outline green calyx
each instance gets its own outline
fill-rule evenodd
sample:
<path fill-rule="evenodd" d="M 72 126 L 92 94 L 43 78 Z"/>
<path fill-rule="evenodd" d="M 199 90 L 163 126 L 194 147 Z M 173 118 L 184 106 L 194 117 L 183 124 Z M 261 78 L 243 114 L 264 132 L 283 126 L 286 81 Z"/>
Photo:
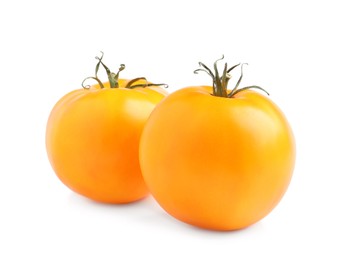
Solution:
<path fill-rule="evenodd" d="M 136 78 L 131 80 L 126 84 L 125 88 L 133 89 L 136 88 L 141 87 L 145 88 L 143 87 L 158 86 L 165 86 L 163 87 L 168 88 L 168 85 L 163 83 L 160 84 L 148 83 L 147 79 L 144 77 L 138 77 L 140 78 Z M 134 84 L 138 81 L 141 81 L 139 80 L 143 80 L 147 83 L 141 84 Z"/>
<path fill-rule="evenodd" d="M 92 79 L 96 81 L 99 85 L 101 89 L 105 88 L 103 83 L 102 82 L 98 77 L 98 72 L 101 64 L 105 70 L 107 74 L 108 80 L 110 84 L 110 88 L 119 88 L 118 79 L 119 81 L 119 73 L 123 70 L 125 69 L 125 65 L 121 64 L 119 68 L 117 73 L 113 73 L 102 61 L 104 54 L 105 53 L 101 52 L 101 57 L 96 56 L 95 58 L 99 61 L 97 62 L 95 69 L 95 76 L 88 77 L 83 80 L 82 84 L 81 84 L 84 89 L 90 89 L 91 85 L 85 85 L 85 81 Z M 125 88 L 132 89 L 140 87 L 161 86 L 163 86 L 167 88 L 169 86 L 166 84 L 158 84 L 148 83 L 148 81 L 143 77 L 133 79 L 126 84 Z M 143 80 L 147 82 L 144 84 L 135 84 L 138 80 Z"/>
<path fill-rule="evenodd" d="M 95 58 L 99 61 L 98 62 L 95 68 L 95 75 L 96 76 L 92 77 L 93 76 L 85 78 L 82 83 L 82 87 L 85 89 L 89 89 L 90 87 L 90 85 L 85 85 L 85 81 L 89 79 L 91 79 L 96 80 L 99 85 L 101 89 L 104 88 L 105 88 L 103 84 L 99 78 L 98 77 L 98 72 L 101 64 L 105 70 L 107 74 L 110 85 L 110 88 L 118 88 L 119 86 L 118 81 L 120 72 L 125 69 L 125 65 L 123 64 L 121 64 L 117 73 L 114 73 L 110 71 L 110 70 L 102 61 L 104 54 L 105 53 L 101 52 L 102 53 L 101 57 L 96 56 Z"/>
<path fill-rule="evenodd" d="M 199 61 L 199 66 L 201 67 L 193 72 L 198 75 L 198 72 L 202 71 L 206 73 L 212 78 L 213 84 L 213 95 L 215 96 L 229 98 L 234 98 L 235 95 L 240 92 L 249 89 L 258 89 L 264 91 L 268 96 L 269 94 L 267 91 L 260 87 L 255 85 L 239 88 L 239 86 L 243 77 L 243 65 L 247 65 L 246 63 L 240 64 L 240 63 L 228 68 L 227 63 L 225 63 L 224 69 L 222 75 L 219 75 L 218 69 L 217 66 L 217 62 L 224 59 L 224 55 L 219 59 L 214 62 L 214 74 L 206 65 Z M 232 91 L 228 94 L 228 85 L 230 78 L 231 80 L 231 76 L 229 73 L 234 69 L 241 65 L 241 75 Z"/>

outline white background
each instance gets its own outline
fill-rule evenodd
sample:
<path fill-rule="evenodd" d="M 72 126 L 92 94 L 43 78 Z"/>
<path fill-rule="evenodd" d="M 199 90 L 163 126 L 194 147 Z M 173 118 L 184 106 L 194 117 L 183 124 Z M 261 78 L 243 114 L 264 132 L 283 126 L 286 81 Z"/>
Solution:
<path fill-rule="evenodd" d="M 0 90 L 0 153 L 0 259 L 314 259 L 343 259 L 342 244 L 343 156 L 342 117 L 342 66 L 343 52 L 342 27 L 343 21 L 340 1 L 186 1 L 94 1 L 33 1 L 1 1 L 0 6 Z M 67 92 L 80 87 L 81 80 L 94 73 L 95 56 L 105 51 L 104 62 L 115 71 L 121 62 L 127 65 L 121 76 L 127 78 L 146 76 L 150 81 L 169 83 L 169 92 L 188 85 L 211 84 L 206 75 L 194 75 L 192 71 L 198 67 L 198 60 L 210 64 L 223 54 L 230 65 L 240 62 L 249 62 L 242 85 L 257 84 L 267 89 L 271 98 L 281 107 L 292 125 L 297 140 L 297 162 L 292 182 L 284 198 L 274 211 L 260 222 L 244 230 L 233 232 L 214 232 L 194 228 L 177 221 L 165 213 L 151 197 L 137 203 L 126 205 L 103 205 L 92 202 L 71 192 L 57 178 L 51 168 L 46 155 L 44 139 L 47 117 L 55 102 Z"/>

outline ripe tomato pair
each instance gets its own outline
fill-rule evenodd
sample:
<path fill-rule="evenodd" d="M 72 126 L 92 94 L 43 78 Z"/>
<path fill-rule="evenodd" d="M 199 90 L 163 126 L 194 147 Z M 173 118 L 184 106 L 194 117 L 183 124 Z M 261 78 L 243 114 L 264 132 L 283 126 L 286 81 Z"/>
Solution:
<path fill-rule="evenodd" d="M 149 87 L 144 88 L 136 87 L 134 91 L 119 87 L 115 93 L 112 88 L 95 89 L 84 95 L 67 95 L 64 99 L 69 102 L 57 104 L 48 123 L 47 146 L 54 169 L 64 182 L 78 192 L 96 200 L 108 202 L 126 202 L 145 196 L 149 190 L 158 203 L 170 214 L 181 221 L 203 228 L 218 230 L 232 230 L 246 227 L 256 222 L 268 214 L 278 203 L 286 191 L 292 175 L 295 161 L 295 141 L 290 127 L 282 111 L 267 97 L 251 89 L 262 89 L 257 86 L 238 88 L 243 75 L 231 91 L 227 89 L 231 71 L 239 65 L 229 68 L 225 65 L 223 75 L 219 75 L 216 61 L 213 72 L 201 62 L 199 71 L 204 71 L 210 75 L 214 85 L 183 88 L 165 97 L 160 92 L 156 93 Z M 124 194 L 125 200 L 113 198 L 119 194 Z M 143 99 L 141 94 L 149 90 L 149 95 L 144 95 L 147 99 Z M 130 93 L 128 99 L 124 99 L 124 93 Z"/>

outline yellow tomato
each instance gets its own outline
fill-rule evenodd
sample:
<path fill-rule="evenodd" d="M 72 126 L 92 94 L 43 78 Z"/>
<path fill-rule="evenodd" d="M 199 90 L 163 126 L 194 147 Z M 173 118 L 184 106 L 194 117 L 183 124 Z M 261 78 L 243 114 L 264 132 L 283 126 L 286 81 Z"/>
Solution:
<path fill-rule="evenodd" d="M 60 99 L 51 111 L 46 130 L 46 146 L 48 157 L 55 172 L 61 181 L 72 190 L 86 197 L 100 202 L 111 203 L 126 203 L 141 199 L 149 193 L 142 177 L 138 157 L 138 150 L 140 135 L 148 117 L 153 109 L 164 97 L 166 93 L 162 88 L 154 86 L 127 88 L 128 80 L 119 79 L 116 88 L 109 87 L 109 83 L 105 83 L 102 89 L 98 84 L 86 89 L 80 89 L 72 91 Z M 136 84 L 147 83 L 144 81 L 137 81 Z"/>
<path fill-rule="evenodd" d="M 215 92 L 211 86 L 190 87 L 181 89 L 169 95 L 154 110 L 145 126 L 140 143 L 140 160 L 143 176 L 149 189 L 157 201 L 169 214 L 182 221 L 203 228 L 218 230 L 232 230 L 244 228 L 258 221 L 268 214 L 278 203 L 286 191 L 291 179 L 295 161 L 295 142 L 290 126 L 281 110 L 267 97 L 247 88 L 230 91 L 222 88 L 227 82 L 228 74 L 220 78 L 212 74 L 217 82 Z"/>

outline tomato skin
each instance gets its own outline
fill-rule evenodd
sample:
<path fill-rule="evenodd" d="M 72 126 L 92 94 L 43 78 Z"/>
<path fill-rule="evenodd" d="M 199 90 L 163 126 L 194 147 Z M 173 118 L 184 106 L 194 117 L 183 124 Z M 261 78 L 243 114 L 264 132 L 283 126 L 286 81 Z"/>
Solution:
<path fill-rule="evenodd" d="M 143 131 L 140 144 L 140 160 L 143 176 L 150 191 L 159 204 L 170 214 L 181 221 L 203 228 L 217 230 L 234 230 L 246 227 L 258 221 L 267 215 L 278 203 L 286 191 L 291 179 L 295 161 L 295 141 L 290 127 L 285 117 L 279 108 L 268 98 L 254 91 L 248 90 L 238 93 L 232 98 L 215 97 L 211 95 L 212 87 L 202 86 L 181 89 L 171 94 L 160 103 L 152 113 Z"/>
<path fill-rule="evenodd" d="M 106 203 L 126 203 L 141 199 L 147 195 L 148 191 L 141 174 L 138 157 L 139 138 L 144 125 L 148 117 L 155 106 L 167 93 L 162 90 L 156 91 L 151 87 L 130 89 L 123 88 L 124 80 L 120 80 L 118 88 L 109 88 L 107 82 L 102 90 L 93 85 L 90 89 L 81 89 L 72 91 L 60 99 L 53 108 L 49 117 L 46 130 L 46 147 L 49 160 L 56 174 L 63 183 L 74 191 L 93 200 Z"/>

